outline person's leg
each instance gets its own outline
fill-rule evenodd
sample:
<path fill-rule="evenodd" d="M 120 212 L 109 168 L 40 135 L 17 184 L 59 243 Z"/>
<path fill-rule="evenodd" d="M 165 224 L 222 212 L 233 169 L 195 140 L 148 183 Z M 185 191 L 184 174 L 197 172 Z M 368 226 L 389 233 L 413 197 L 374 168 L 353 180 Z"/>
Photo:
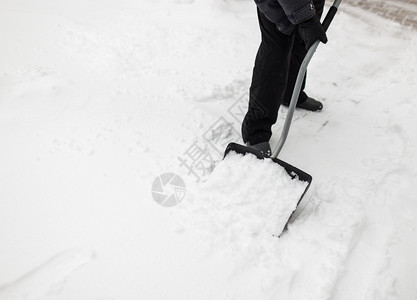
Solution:
<path fill-rule="evenodd" d="M 275 24 L 270 21 L 258 10 L 258 16 L 262 39 L 255 61 L 249 98 L 249 107 L 242 124 L 242 135 L 243 141 L 252 145 L 269 141 L 272 134 L 271 127 L 276 121 L 279 107 L 282 101 L 287 83 L 288 73 L 290 61 L 290 55 L 294 39 L 294 35 L 288 36 L 283 34 L 278 31 Z"/>
<path fill-rule="evenodd" d="M 291 55 L 291 60 L 287 87 L 284 95 L 283 104 L 288 106 L 290 102 L 295 84 L 298 74 L 301 65 L 307 52 L 304 42 L 296 32 L 295 37 L 294 44 Z M 304 91 L 307 76 L 305 75 L 304 79 L 298 100 L 298 104 L 302 103 L 306 101 L 308 97 Z M 314 0 L 313 2 L 315 6 L 317 14 L 320 18 L 322 14 L 324 6 L 324 0 Z"/>
<path fill-rule="evenodd" d="M 291 54 L 291 60 L 288 78 L 288 82 L 284 96 L 283 103 L 284 105 L 288 106 L 291 100 L 293 91 L 300 67 L 305 56 L 307 52 L 304 46 L 304 42 L 297 33 L 295 37 L 293 50 Z M 302 103 L 308 98 L 304 90 L 305 87 L 307 74 L 306 74 L 303 81 L 299 97 L 297 103 Z"/>

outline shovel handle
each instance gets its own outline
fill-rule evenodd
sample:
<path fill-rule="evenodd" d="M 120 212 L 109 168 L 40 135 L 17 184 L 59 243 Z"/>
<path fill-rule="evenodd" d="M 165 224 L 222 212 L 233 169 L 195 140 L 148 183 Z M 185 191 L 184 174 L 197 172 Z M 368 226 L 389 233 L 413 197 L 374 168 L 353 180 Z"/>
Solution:
<path fill-rule="evenodd" d="M 300 67 L 296 81 L 293 91 L 290 103 L 283 127 L 281 133 L 281 135 L 277 143 L 272 149 L 272 153 L 271 157 L 276 158 L 280 152 L 287 138 L 290 128 L 297 101 L 299 96 L 306 71 L 309 63 L 320 42 L 318 39 L 310 48 L 307 53 Z M 337 9 L 342 0 L 335 0 L 333 4 L 327 13 L 322 25 L 324 30 L 326 31 L 330 25 L 337 11 Z"/>
<path fill-rule="evenodd" d="M 322 24 L 322 26 L 325 32 L 326 32 L 330 25 L 333 19 L 337 12 L 339 4 L 340 4 L 341 0 L 336 0 L 327 13 L 325 18 Z"/>

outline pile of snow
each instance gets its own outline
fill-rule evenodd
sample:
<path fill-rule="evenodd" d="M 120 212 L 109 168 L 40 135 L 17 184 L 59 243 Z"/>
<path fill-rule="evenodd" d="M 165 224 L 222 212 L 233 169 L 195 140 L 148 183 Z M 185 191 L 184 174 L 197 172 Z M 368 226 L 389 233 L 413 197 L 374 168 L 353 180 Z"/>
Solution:
<path fill-rule="evenodd" d="M 251 154 L 244 155 L 231 151 L 222 162 L 217 165 L 207 182 L 200 192 L 205 202 L 209 202 L 219 210 L 217 214 L 220 219 L 214 218 L 212 222 L 218 223 L 219 228 L 229 228 L 236 236 L 249 233 L 255 235 L 264 230 L 274 236 L 280 235 L 307 187 L 308 183 L 297 179 L 292 179 L 283 167 L 269 159 L 259 159 Z"/>
<path fill-rule="evenodd" d="M 296 110 L 290 134 L 279 158 L 313 175 L 313 184 L 281 239 L 273 235 L 284 193 L 294 195 L 279 169 L 260 172 L 253 170 L 250 157 L 231 156 L 221 162 L 223 151 L 229 141 L 239 142 L 241 122 L 245 108 L 253 64 L 260 38 L 254 2 L 250 1 L 167 1 L 76 1 L 72 2 L 8 0 L 0 3 L 0 33 L 2 38 L 0 64 L 0 299 L 318 299 L 416 299 L 417 199 L 415 188 L 417 181 L 417 105 L 415 93 L 417 86 L 417 37 L 416 32 L 343 3 L 328 33 L 329 43 L 320 46 L 310 65 L 307 92 L 325 103 L 320 114 Z M 186 196 L 177 207 L 162 207 L 152 199 L 153 181 L 166 171 L 175 173 L 186 181 Z M 274 132 L 279 132 L 287 110 L 282 107 Z M 262 167 L 273 166 L 267 159 Z M 274 134 L 272 144 L 279 138 Z"/>

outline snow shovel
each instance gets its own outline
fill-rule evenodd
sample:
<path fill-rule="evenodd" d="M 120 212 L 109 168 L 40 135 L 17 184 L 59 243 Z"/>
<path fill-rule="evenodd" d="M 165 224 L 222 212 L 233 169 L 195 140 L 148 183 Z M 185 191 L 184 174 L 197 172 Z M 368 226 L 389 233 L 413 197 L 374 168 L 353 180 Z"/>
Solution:
<path fill-rule="evenodd" d="M 230 143 L 225 150 L 224 158 L 232 151 L 242 155 L 251 154 L 255 156 L 259 159 L 270 159 L 285 169 L 286 173 L 290 176 L 292 180 L 298 180 L 306 183 L 304 191 L 297 200 L 299 200 L 288 213 L 286 220 L 280 220 L 284 225 L 276 235 L 280 236 L 282 232 L 286 230 L 288 223 L 300 202 L 310 187 L 312 180 L 312 176 L 305 172 L 277 158 L 287 138 L 298 98 L 306 71 L 308 65 L 320 42 L 318 39 L 309 49 L 300 67 L 287 114 L 281 134 L 281 135 L 277 143 L 272 149 L 272 153 L 269 158 L 259 151 L 252 148 L 234 143 Z M 336 13 L 341 0 L 335 0 L 333 4 L 330 8 L 322 24 L 324 30 L 326 32 Z"/>

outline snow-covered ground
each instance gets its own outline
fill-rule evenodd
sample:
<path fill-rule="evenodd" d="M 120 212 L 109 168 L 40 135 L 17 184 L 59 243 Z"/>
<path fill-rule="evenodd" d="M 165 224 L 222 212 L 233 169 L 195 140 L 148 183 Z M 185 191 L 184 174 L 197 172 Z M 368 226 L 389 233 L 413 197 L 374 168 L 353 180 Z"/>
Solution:
<path fill-rule="evenodd" d="M 325 103 L 320 114 L 296 110 L 291 131 L 280 158 L 312 174 L 313 183 L 284 235 L 278 239 L 267 228 L 274 211 L 265 207 L 271 193 L 250 187 L 252 170 L 243 183 L 220 163 L 225 145 L 230 141 L 241 142 L 239 132 L 259 37 L 255 6 L 252 1 L 186 0 L 123 1 L 107 0 L 40 1 L 2 0 L 0 7 L 0 299 L 278 299 L 417 299 L 417 193 L 414 188 L 417 184 L 417 36 L 416 32 L 343 3 L 328 33 L 329 44 L 320 46 L 310 65 L 307 92 Z M 178 206 L 161 207 L 153 200 L 151 190 L 155 179 L 166 171 L 178 174 L 186 184 L 185 197 Z M 282 107 L 273 140 L 277 139 L 287 109 Z M 172 189 L 172 193 L 183 196 L 184 190 Z"/>

